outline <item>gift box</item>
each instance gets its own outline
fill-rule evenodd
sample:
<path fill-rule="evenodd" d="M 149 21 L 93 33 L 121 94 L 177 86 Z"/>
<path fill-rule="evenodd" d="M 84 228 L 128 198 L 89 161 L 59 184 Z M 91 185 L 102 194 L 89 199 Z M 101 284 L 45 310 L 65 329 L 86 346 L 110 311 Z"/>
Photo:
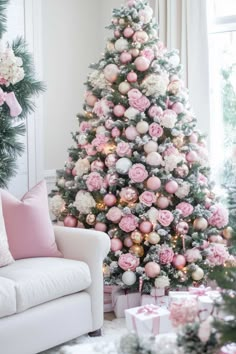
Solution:
<path fill-rule="evenodd" d="M 165 292 L 164 289 L 159 289 L 153 288 L 151 291 L 150 295 L 144 294 L 141 298 L 141 306 L 152 304 L 158 306 L 168 308 L 169 302 L 169 298 L 168 296 L 164 296 Z"/>
<path fill-rule="evenodd" d="M 104 312 L 109 312 L 113 311 L 112 301 L 112 297 L 111 293 L 104 293 Z"/>
<path fill-rule="evenodd" d="M 135 331 L 138 335 L 142 336 L 149 335 L 156 335 L 165 333 L 174 332 L 170 319 L 170 312 L 165 308 L 153 305 L 147 305 L 143 306 L 125 310 L 126 323 L 128 330 Z"/>
<path fill-rule="evenodd" d="M 112 302 L 113 310 L 117 318 L 120 318 L 125 317 L 125 310 L 139 306 L 140 306 L 141 302 L 141 294 L 138 292 L 132 292 L 119 289 L 119 290 L 112 293 Z"/>

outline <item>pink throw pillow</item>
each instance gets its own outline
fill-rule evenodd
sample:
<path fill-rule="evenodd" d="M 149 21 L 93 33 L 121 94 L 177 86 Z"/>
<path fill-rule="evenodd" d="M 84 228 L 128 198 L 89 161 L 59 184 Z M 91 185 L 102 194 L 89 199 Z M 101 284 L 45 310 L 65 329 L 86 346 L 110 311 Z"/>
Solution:
<path fill-rule="evenodd" d="M 2 206 L 6 230 L 9 246 L 12 256 L 16 259 L 39 257 L 61 257 L 62 255 L 58 250 L 55 242 L 55 238 L 52 224 L 50 218 L 49 213 L 47 193 L 46 182 L 42 181 L 25 194 L 21 200 L 18 200 L 7 191 L 1 190 Z"/>

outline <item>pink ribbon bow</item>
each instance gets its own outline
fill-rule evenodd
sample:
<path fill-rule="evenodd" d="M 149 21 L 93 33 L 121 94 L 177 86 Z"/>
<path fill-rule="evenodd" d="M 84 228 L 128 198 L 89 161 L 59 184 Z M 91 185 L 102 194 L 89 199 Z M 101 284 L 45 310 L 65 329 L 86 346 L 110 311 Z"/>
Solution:
<path fill-rule="evenodd" d="M 137 310 L 137 314 L 144 314 L 148 316 L 150 315 L 157 314 L 158 314 L 158 307 L 154 305 L 146 305 L 141 307 Z"/>
<path fill-rule="evenodd" d="M 199 286 L 201 287 L 190 287 L 189 289 L 189 293 L 194 295 L 201 296 L 208 294 L 206 293 L 212 290 L 211 289 L 210 287 L 206 287 L 203 285 Z"/>
<path fill-rule="evenodd" d="M 16 117 L 20 115 L 22 111 L 22 108 L 19 103 L 14 93 L 14 92 L 7 93 L 5 92 L 0 88 L 0 106 L 1 106 L 5 103 L 7 104 L 10 110 L 10 113 L 11 117 Z"/>

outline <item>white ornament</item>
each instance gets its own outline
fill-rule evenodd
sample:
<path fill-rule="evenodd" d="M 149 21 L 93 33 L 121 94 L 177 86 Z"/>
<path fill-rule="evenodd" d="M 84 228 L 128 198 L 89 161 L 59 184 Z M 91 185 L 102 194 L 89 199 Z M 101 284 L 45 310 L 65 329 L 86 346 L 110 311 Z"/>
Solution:
<path fill-rule="evenodd" d="M 140 121 L 136 126 L 137 131 L 141 134 L 144 134 L 148 132 L 149 128 L 149 124 L 145 121 Z"/>
<path fill-rule="evenodd" d="M 128 50 L 129 46 L 129 44 L 127 40 L 123 38 L 119 38 L 115 43 L 115 48 L 118 52 L 122 52 L 126 50 Z"/>
<path fill-rule="evenodd" d="M 127 94 L 131 87 L 129 83 L 126 81 L 122 82 L 121 82 L 119 86 L 119 88 L 118 88 L 120 93 L 125 95 L 126 94 Z"/>
<path fill-rule="evenodd" d="M 126 158 L 122 158 L 118 160 L 116 164 L 116 170 L 118 173 L 124 175 L 122 174 L 127 174 L 132 165 L 132 161 L 131 163 L 130 159 Z"/>
<path fill-rule="evenodd" d="M 140 113 L 138 110 L 132 107 L 129 107 L 125 112 L 124 116 L 129 119 L 131 120 L 136 118 L 134 117 L 138 116 L 136 115 Z"/>
<path fill-rule="evenodd" d="M 157 143 L 153 141 L 149 141 L 148 143 L 144 145 L 144 151 L 148 154 L 152 152 L 157 152 L 158 148 L 158 144 Z"/>
<path fill-rule="evenodd" d="M 156 288 L 163 289 L 166 287 L 168 287 L 170 285 L 170 281 L 168 277 L 166 276 L 158 276 L 160 277 L 156 278 L 154 283 Z"/>
<path fill-rule="evenodd" d="M 161 155 L 159 153 L 155 152 L 152 152 L 148 154 L 146 160 L 147 164 L 149 164 L 151 166 L 157 166 L 161 165 L 163 161 Z"/>
<path fill-rule="evenodd" d="M 202 268 L 198 267 L 197 268 L 191 275 L 193 280 L 197 281 L 201 280 L 204 276 L 204 272 Z"/>
<path fill-rule="evenodd" d="M 133 286 L 131 285 L 135 284 L 136 280 L 136 274 L 134 272 L 130 271 L 127 271 L 123 273 L 122 278 L 123 283 L 128 286 Z"/>

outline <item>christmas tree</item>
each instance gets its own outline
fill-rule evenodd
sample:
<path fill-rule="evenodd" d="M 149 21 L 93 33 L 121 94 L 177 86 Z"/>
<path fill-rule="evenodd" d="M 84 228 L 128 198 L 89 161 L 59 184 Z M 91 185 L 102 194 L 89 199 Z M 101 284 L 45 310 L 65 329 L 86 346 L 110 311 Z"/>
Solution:
<path fill-rule="evenodd" d="M 145 0 L 129 0 L 126 6 L 114 10 L 111 24 L 108 28 L 113 31 L 112 37 L 108 40 L 104 54 L 97 64 L 90 66 L 93 70 L 86 81 L 87 90 L 85 96 L 84 113 L 78 115 L 79 129 L 73 136 L 74 146 L 69 149 L 69 157 L 63 170 L 58 171 L 57 190 L 52 194 L 51 209 L 57 219 L 63 221 L 65 226 L 91 228 L 108 233 L 111 239 L 111 251 L 104 264 L 104 272 L 105 282 L 135 289 L 142 287 L 142 291 L 148 293 L 154 285 L 158 288 L 184 286 L 193 282 L 197 284 L 204 282 L 210 269 L 216 265 L 222 266 L 229 256 L 223 232 L 228 223 L 228 212 L 218 201 L 212 192 L 209 177 L 210 172 L 205 139 L 196 126 L 197 122 L 189 104 L 188 93 L 181 78 L 181 67 L 177 50 L 168 51 L 157 37 L 157 25 L 151 8 Z"/>
<path fill-rule="evenodd" d="M 17 168 L 16 161 L 18 156 L 22 154 L 24 150 L 23 144 L 19 141 L 19 137 L 25 133 L 25 124 L 24 120 L 30 112 L 34 111 L 34 103 L 31 97 L 39 93 L 44 90 L 42 83 L 34 79 L 34 68 L 32 58 L 28 52 L 26 43 L 22 38 L 18 38 L 11 44 L 4 45 L 1 40 L 3 34 L 6 30 L 6 24 L 7 20 L 5 14 L 6 7 L 9 1 L 7 0 L 0 0 L 0 188 L 6 187 L 9 180 L 16 172 Z"/>

